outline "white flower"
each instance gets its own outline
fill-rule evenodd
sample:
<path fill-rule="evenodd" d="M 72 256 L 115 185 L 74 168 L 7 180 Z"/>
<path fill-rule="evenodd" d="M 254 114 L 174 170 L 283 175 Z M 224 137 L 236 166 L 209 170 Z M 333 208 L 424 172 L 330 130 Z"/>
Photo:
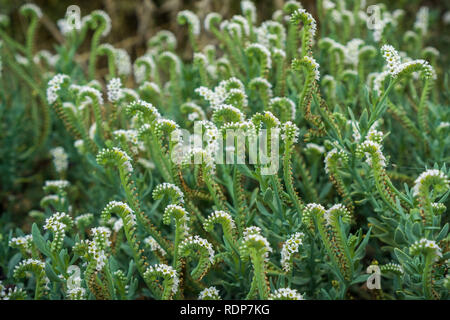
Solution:
<path fill-rule="evenodd" d="M 130 57 L 127 52 L 126 50 L 119 48 L 115 50 L 115 63 L 117 67 L 118 76 L 119 75 L 123 75 L 128 76 L 131 72 L 131 62 Z"/>
<path fill-rule="evenodd" d="M 70 78 L 67 75 L 63 74 L 56 74 L 48 83 L 46 94 L 48 103 L 52 104 L 56 101 L 58 97 L 58 93 L 61 88 L 61 86 L 64 82 L 66 80 Z"/>
<path fill-rule="evenodd" d="M 441 249 L 436 243 L 435 241 L 426 239 L 427 238 L 422 238 L 414 243 L 410 248 L 410 253 L 415 255 L 419 253 L 420 252 L 427 251 L 431 251 L 435 256 L 435 260 L 436 260 L 443 257 Z"/>
<path fill-rule="evenodd" d="M 149 236 L 148 237 L 144 239 L 144 243 L 149 246 L 151 251 L 159 251 L 161 255 L 165 256 L 166 252 L 153 237 Z"/>
<path fill-rule="evenodd" d="M 219 291 L 218 291 L 216 287 L 212 286 L 207 288 L 206 288 L 200 292 L 198 298 L 199 300 L 212 299 L 216 300 L 220 299 Z"/>
<path fill-rule="evenodd" d="M 53 158 L 53 163 L 55 167 L 55 170 L 59 173 L 66 171 L 68 167 L 68 156 L 63 147 L 57 147 L 52 149 L 51 148 L 50 152 Z"/>
<path fill-rule="evenodd" d="M 279 288 L 281 289 L 277 289 L 274 293 L 270 294 L 269 299 L 270 300 L 304 300 L 303 296 L 294 289 L 286 288 Z"/>
<path fill-rule="evenodd" d="M 281 264 L 284 271 L 286 272 L 290 271 L 291 267 L 291 266 L 290 262 L 293 255 L 294 254 L 298 252 L 304 236 L 304 234 L 300 232 L 296 232 L 296 233 L 290 236 L 288 240 L 284 243 L 281 252 Z"/>
<path fill-rule="evenodd" d="M 107 92 L 108 100 L 111 102 L 115 102 L 119 100 L 122 96 L 122 84 L 120 78 L 113 78 L 108 82 L 107 87 Z"/>

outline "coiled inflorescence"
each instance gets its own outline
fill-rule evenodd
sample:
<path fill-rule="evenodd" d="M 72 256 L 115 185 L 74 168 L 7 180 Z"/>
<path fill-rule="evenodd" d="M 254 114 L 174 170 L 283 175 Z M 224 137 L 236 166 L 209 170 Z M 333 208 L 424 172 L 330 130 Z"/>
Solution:
<path fill-rule="evenodd" d="M 119 169 L 124 170 L 124 172 L 131 173 L 133 172 L 133 168 L 131 162 L 131 158 L 122 150 L 116 147 L 109 149 L 105 149 L 101 150 L 97 156 L 97 161 L 99 164 L 106 165 L 111 164 L 115 165 L 119 167 Z"/>
<path fill-rule="evenodd" d="M 179 286 L 180 281 L 175 269 L 165 264 L 158 264 L 153 266 L 149 266 L 147 270 L 145 271 L 144 276 L 148 282 L 154 282 L 158 277 L 162 277 L 164 279 L 163 286 L 164 289 L 162 295 L 162 299 L 169 299 L 172 295 L 177 293 Z"/>
<path fill-rule="evenodd" d="M 171 203 L 174 204 L 183 204 L 184 202 L 184 195 L 180 188 L 174 184 L 168 183 L 164 182 L 166 183 L 159 184 L 153 191 L 153 195 L 152 193 L 154 199 L 161 199 L 166 195 L 171 197 Z"/>

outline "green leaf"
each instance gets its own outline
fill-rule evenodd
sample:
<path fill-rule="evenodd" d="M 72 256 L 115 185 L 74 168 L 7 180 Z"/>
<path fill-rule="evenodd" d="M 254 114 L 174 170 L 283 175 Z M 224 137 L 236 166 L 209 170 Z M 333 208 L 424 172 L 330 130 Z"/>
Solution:
<path fill-rule="evenodd" d="M 32 234 L 33 240 L 36 246 L 42 253 L 48 257 L 51 257 L 51 253 L 49 249 L 36 224 L 37 223 L 33 223 L 32 228 Z"/>
<path fill-rule="evenodd" d="M 394 239 L 397 244 L 403 244 L 407 242 L 405 236 L 404 232 L 398 227 L 397 227 L 394 234 Z"/>
<path fill-rule="evenodd" d="M 271 189 L 269 188 L 268 188 L 265 193 L 264 196 L 264 201 L 269 203 L 273 201 L 273 193 Z"/>
<path fill-rule="evenodd" d="M 45 266 L 45 271 L 47 276 L 51 281 L 60 282 L 61 280 L 56 274 L 53 269 L 48 262 L 47 262 Z"/>
<path fill-rule="evenodd" d="M 367 281 L 367 280 L 370 275 L 371 274 L 363 274 L 358 276 L 352 280 L 351 284 L 361 283 Z"/>
<path fill-rule="evenodd" d="M 397 248 L 394 248 L 394 252 L 397 258 L 401 265 L 403 265 L 403 266 L 411 263 L 412 261 L 411 257 L 407 254 L 405 253 L 401 250 Z"/>
<path fill-rule="evenodd" d="M 366 131 L 368 128 L 368 113 L 366 109 L 364 109 L 359 120 L 359 123 L 360 129 Z"/>
<path fill-rule="evenodd" d="M 449 225 L 450 224 L 446 223 L 436 238 L 436 241 L 440 241 L 446 237 L 448 233 L 449 229 Z"/>

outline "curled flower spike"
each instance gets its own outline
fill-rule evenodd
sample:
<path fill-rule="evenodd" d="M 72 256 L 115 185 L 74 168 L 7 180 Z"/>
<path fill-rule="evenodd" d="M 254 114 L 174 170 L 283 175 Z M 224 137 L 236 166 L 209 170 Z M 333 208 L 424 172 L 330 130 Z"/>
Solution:
<path fill-rule="evenodd" d="M 180 204 L 184 203 L 184 195 L 182 191 L 181 191 L 179 187 L 173 184 L 164 182 L 166 183 L 159 184 L 153 191 L 153 199 L 161 199 L 166 195 L 170 197 L 171 197 L 171 203 L 174 204 Z"/>
<path fill-rule="evenodd" d="M 234 221 L 230 214 L 222 210 L 218 210 L 213 212 L 204 222 L 203 225 L 204 229 L 209 232 L 213 231 L 214 224 L 221 224 L 224 234 L 228 241 L 232 242 L 234 239 L 236 230 L 236 226 Z"/>
<path fill-rule="evenodd" d="M 108 82 L 107 87 L 107 92 L 108 100 L 113 103 L 118 101 L 122 96 L 122 84 L 120 78 L 113 78 Z"/>
<path fill-rule="evenodd" d="M 295 104 L 291 99 L 284 97 L 276 97 L 269 100 L 269 111 L 278 115 L 281 121 L 295 120 L 296 112 L 296 108 Z"/>
<path fill-rule="evenodd" d="M 339 217 L 340 219 L 341 217 L 343 222 L 348 224 L 351 220 L 351 216 L 349 211 L 348 211 L 346 207 L 341 204 L 336 204 L 331 207 L 331 208 L 327 210 L 325 217 L 328 224 L 329 225 L 338 225 L 339 223 Z"/>
<path fill-rule="evenodd" d="M 371 166 L 373 166 L 377 168 L 382 168 L 386 167 L 386 159 L 383 154 L 382 151 L 382 146 L 378 143 L 373 141 L 367 140 L 357 146 L 357 154 L 361 156 L 366 155 L 367 157 L 366 162 Z"/>
<path fill-rule="evenodd" d="M 257 77 L 252 79 L 249 83 L 249 87 L 251 90 L 255 90 L 259 91 L 262 100 L 265 106 L 269 105 L 269 101 L 272 97 L 273 95 L 272 88 L 272 84 L 266 79 L 261 77 Z"/>
<path fill-rule="evenodd" d="M 201 120 L 205 120 L 206 119 L 206 115 L 202 108 L 196 104 L 192 102 L 186 102 L 180 107 L 180 111 L 184 114 L 188 114 L 188 120 L 193 121 L 197 119 Z"/>
<path fill-rule="evenodd" d="M 119 215 L 124 222 L 126 226 L 130 227 L 130 228 L 135 226 L 136 224 L 136 217 L 133 210 L 125 203 L 116 201 L 112 201 L 108 203 L 108 204 L 102 211 L 101 216 L 103 220 L 108 221 L 111 217 L 111 213 L 114 212 Z"/>
<path fill-rule="evenodd" d="M 268 260 L 269 252 L 273 251 L 267 239 L 260 234 L 261 229 L 258 227 L 248 227 L 243 232 L 243 237 L 239 251 L 242 258 L 250 257 L 251 259 L 254 271 L 253 281 L 256 282 L 251 286 L 255 285 L 258 289 L 260 298 L 266 300 L 269 293 L 269 285 L 266 273 L 266 264 Z"/>
<path fill-rule="evenodd" d="M 303 296 L 294 289 L 286 288 L 279 288 L 273 293 L 271 293 L 268 299 L 271 300 L 304 300 Z"/>
<path fill-rule="evenodd" d="M 216 107 L 212 116 L 212 118 L 213 122 L 218 124 L 221 123 L 236 122 L 240 122 L 244 120 L 245 118 L 244 114 L 237 108 L 231 105 L 223 104 L 221 104 Z"/>
<path fill-rule="evenodd" d="M 323 244 L 331 261 L 338 270 L 342 277 L 349 281 L 352 277 L 353 271 L 353 267 L 346 240 L 343 236 L 343 230 L 342 230 L 339 218 L 342 218 L 342 222 L 346 223 L 350 223 L 350 213 L 342 204 L 337 204 L 327 210 L 319 204 L 309 204 L 304 208 L 303 221 L 310 229 L 314 229 L 314 223 L 318 230 Z"/>
<path fill-rule="evenodd" d="M 42 11 L 37 5 L 30 3 L 29 3 L 22 5 L 20 8 L 20 13 L 24 15 L 31 15 L 38 19 L 40 19 L 43 15 Z"/>
<path fill-rule="evenodd" d="M 312 15 L 304 9 L 298 9 L 291 14 L 290 19 L 291 24 L 297 25 L 302 21 L 304 30 L 303 32 L 302 51 L 302 56 L 304 56 L 311 53 L 312 43 L 317 29 L 316 22 Z M 308 48 L 305 47 L 308 46 Z"/>
<path fill-rule="evenodd" d="M 150 283 L 155 283 L 155 280 L 159 277 L 163 277 L 163 289 L 161 295 L 161 299 L 166 300 L 171 299 L 172 295 L 177 293 L 179 286 L 180 281 L 176 270 L 169 266 L 165 264 L 159 264 L 148 267 L 144 274 L 144 278 Z"/>
<path fill-rule="evenodd" d="M 167 63 L 171 66 L 170 67 L 174 72 L 174 74 L 180 75 L 182 70 L 182 66 L 181 61 L 179 57 L 173 53 L 169 51 L 165 51 L 159 55 L 158 60 L 161 63 Z"/>
<path fill-rule="evenodd" d="M 79 230 L 83 230 L 88 226 L 94 221 L 94 215 L 91 213 L 86 213 L 78 216 L 74 219 L 75 224 Z"/>
<path fill-rule="evenodd" d="M 200 23 L 198 18 L 196 14 L 191 11 L 187 10 L 183 10 L 177 14 L 178 23 L 182 24 L 180 25 L 188 24 L 190 32 L 191 32 L 195 35 L 199 35 L 200 33 Z"/>
<path fill-rule="evenodd" d="M 433 219 L 434 215 L 440 211 L 440 208 L 433 203 L 433 200 L 438 196 L 450 189 L 450 181 L 448 177 L 442 171 L 435 169 L 429 169 L 421 174 L 415 181 L 414 187 L 412 189 L 413 195 L 418 199 L 420 212 L 423 220 L 424 224 L 429 225 L 433 225 Z"/>
<path fill-rule="evenodd" d="M 292 68 L 298 70 L 299 70 L 301 66 L 305 67 L 309 75 L 312 75 L 315 80 L 318 81 L 320 80 L 320 76 L 319 65 L 315 60 L 313 57 L 307 56 L 305 56 L 301 59 L 295 59 L 292 63 Z"/>
<path fill-rule="evenodd" d="M 27 277 L 28 271 L 34 274 L 36 280 L 35 289 L 35 295 L 34 297 L 36 301 L 41 298 L 45 294 L 48 289 L 48 285 L 50 281 L 47 277 L 45 271 L 45 263 L 41 261 L 34 259 L 28 259 L 20 262 L 14 269 L 13 276 L 16 278 L 23 278 Z"/>
<path fill-rule="evenodd" d="M 392 77 L 399 79 L 411 74 L 419 70 L 425 79 L 435 79 L 435 72 L 433 68 L 429 63 L 429 62 L 422 59 L 414 60 L 402 63 L 401 64 L 399 53 L 390 45 L 385 45 L 381 48 L 383 56 L 388 64 L 388 70 Z"/>
<path fill-rule="evenodd" d="M 281 252 L 281 265 L 283 269 L 285 272 L 289 272 L 291 270 L 292 266 L 292 259 L 294 254 L 299 252 L 299 248 L 302 244 L 303 238 L 304 238 L 304 234 L 300 232 L 296 232 L 296 233 L 290 236 L 283 245 Z"/>
<path fill-rule="evenodd" d="M 415 184 L 413 188 L 413 196 L 418 196 L 421 192 L 428 194 L 428 190 L 432 185 L 438 195 L 446 191 L 450 188 L 450 181 L 446 175 L 442 171 L 435 169 L 429 169 L 421 174 L 415 181 Z"/>
<path fill-rule="evenodd" d="M 252 57 L 257 56 L 259 60 L 260 72 L 261 76 L 265 77 L 266 78 L 268 77 L 268 73 L 272 65 L 271 55 L 269 50 L 264 46 L 258 43 L 251 43 L 245 50 L 246 54 L 251 58 Z"/>
<path fill-rule="evenodd" d="M 349 155 L 343 150 L 338 150 L 335 148 L 328 152 L 324 160 L 325 166 L 325 172 L 328 174 L 331 181 L 340 195 L 344 198 L 344 201 L 347 207 L 350 211 L 354 211 L 354 205 L 352 200 L 348 189 L 339 170 L 339 167 L 348 163 Z"/>
<path fill-rule="evenodd" d="M 240 2 L 242 12 L 244 16 L 248 17 L 251 23 L 255 23 L 256 21 L 256 8 L 253 2 L 248 0 L 245 0 Z"/>
<path fill-rule="evenodd" d="M 440 247 L 436 243 L 435 241 L 424 238 L 416 241 L 414 244 L 410 246 L 409 251 L 411 255 L 418 255 L 422 254 L 425 256 L 422 275 L 422 283 L 424 294 L 426 299 L 439 298 L 438 294 L 433 288 L 433 263 L 439 260 L 443 255 Z"/>
<path fill-rule="evenodd" d="M 63 84 L 67 83 L 70 79 L 70 77 L 64 74 L 56 74 L 48 83 L 46 95 L 47 95 L 47 100 L 49 104 L 53 104 L 59 98 L 58 94 Z"/>
<path fill-rule="evenodd" d="M 190 236 L 184 239 L 180 244 L 178 248 L 180 253 L 180 256 L 185 257 L 198 257 L 199 261 L 197 266 L 191 271 L 191 275 L 195 280 L 200 280 L 204 277 L 211 266 L 214 262 L 215 252 L 211 244 L 206 240 L 196 235 L 194 236 Z"/>
<path fill-rule="evenodd" d="M 157 109 L 150 103 L 146 102 L 142 100 L 138 100 L 131 103 L 126 107 L 126 112 L 131 116 L 133 116 L 139 113 L 144 117 L 144 120 L 148 123 L 150 123 L 157 119 L 159 119 L 161 116 Z"/>
<path fill-rule="evenodd" d="M 167 119 L 161 118 L 156 120 L 155 128 L 155 132 L 158 137 L 161 138 L 166 137 L 170 137 L 173 131 L 180 129 L 178 125 L 175 121 Z"/>
<path fill-rule="evenodd" d="M 122 171 L 129 174 L 133 172 L 133 168 L 131 162 L 131 158 L 123 151 L 116 147 L 109 149 L 103 149 L 98 153 L 97 158 L 97 163 L 105 166 L 113 164 L 117 166 Z"/>
<path fill-rule="evenodd" d="M 163 220 L 164 224 L 169 225 L 171 220 L 171 218 L 173 218 L 177 221 L 183 221 L 185 222 L 189 220 L 189 216 L 187 211 L 184 208 L 179 205 L 173 204 L 169 204 L 165 209 L 163 216 Z"/>
<path fill-rule="evenodd" d="M 272 128 L 276 128 L 280 127 L 280 122 L 278 118 L 274 116 L 272 112 L 268 111 L 265 111 L 264 114 L 258 113 L 254 114 L 251 120 L 254 123 L 255 127 L 260 129 L 263 122 L 268 129 Z"/>
<path fill-rule="evenodd" d="M 140 57 L 136 59 L 133 66 L 134 74 L 137 83 L 141 83 L 146 80 L 150 80 L 150 79 L 155 77 L 157 73 L 156 72 L 156 67 L 155 62 L 152 55 L 147 54 L 145 55 Z"/>
<path fill-rule="evenodd" d="M 221 23 L 222 17 L 219 13 L 213 12 L 211 12 L 207 14 L 204 21 L 204 26 L 205 30 L 210 31 L 217 30 L 216 24 L 217 25 Z"/>
<path fill-rule="evenodd" d="M 314 203 L 309 203 L 311 204 L 307 204 L 303 211 L 303 215 L 302 217 L 303 223 L 309 227 L 312 232 L 314 229 L 314 217 L 317 215 L 325 215 L 326 210 L 325 209 L 322 205 Z"/>
<path fill-rule="evenodd" d="M 221 300 L 221 298 L 219 292 L 216 287 L 212 286 L 207 288 L 206 288 L 199 293 L 198 300 Z"/>
<path fill-rule="evenodd" d="M 101 30 L 101 37 L 105 37 L 110 33 L 111 29 L 111 19 L 107 13 L 105 11 L 101 10 L 96 10 L 92 12 L 91 11 L 90 17 L 91 15 L 91 23 L 93 23 L 95 27 L 98 22 L 100 25 L 97 29 L 97 30 Z"/>
<path fill-rule="evenodd" d="M 387 264 L 379 266 L 382 273 L 386 273 L 391 272 L 398 275 L 403 275 L 404 273 L 404 271 L 401 265 L 393 263 L 389 263 Z"/>
<path fill-rule="evenodd" d="M 286 121 L 282 126 L 283 132 L 281 136 L 281 137 L 285 143 L 290 145 L 294 144 L 298 142 L 299 133 L 300 133 L 298 128 L 295 124 L 290 121 Z"/>
<path fill-rule="evenodd" d="M 92 99 L 95 103 L 99 105 L 103 105 L 104 103 L 103 96 L 102 98 L 102 93 L 98 90 L 89 86 L 82 86 L 79 91 L 78 94 L 79 99 L 82 100 L 88 98 Z"/>

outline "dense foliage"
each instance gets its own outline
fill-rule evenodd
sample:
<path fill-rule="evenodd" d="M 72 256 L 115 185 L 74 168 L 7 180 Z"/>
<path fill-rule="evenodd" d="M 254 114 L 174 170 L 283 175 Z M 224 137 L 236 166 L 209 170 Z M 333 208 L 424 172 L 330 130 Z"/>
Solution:
<path fill-rule="evenodd" d="M 450 121 L 448 81 L 447 59 L 428 43 L 436 18 L 450 24 L 450 14 L 423 7 L 410 19 L 400 7 L 392 11 L 379 3 L 373 16 L 363 0 L 318 0 L 315 18 L 296 1 L 288 1 L 268 21 L 259 21 L 256 2 L 241 1 L 241 12 L 227 20 L 213 11 L 201 19 L 188 9 L 178 13 L 177 22 L 185 27 L 193 57 L 185 62 L 177 54 L 177 43 L 172 31 L 160 31 L 148 40 L 148 51 L 132 62 L 127 51 L 102 41 L 115 22 L 101 9 L 81 17 L 78 26 L 68 19 L 57 21 L 65 42 L 54 45 L 54 52 L 35 50 L 36 34 L 43 13 L 39 7 L 28 3 L 19 9 L 26 23 L 24 44 L 10 31 L 10 17 L 0 14 L 0 113 L 2 128 L 0 136 L 0 177 L 3 212 L 0 218 L 0 299 L 440 299 L 448 299 L 449 224 L 448 220 Z M 252 161 L 251 146 L 257 142 L 272 158 Z M 91 42 L 86 64 L 76 57 L 79 46 Z M 381 276 L 379 287 L 373 288 L 368 269 Z M 207 46 L 198 38 L 201 32 L 212 36 Z M 99 72 L 99 60 L 107 61 L 107 74 Z M 229 161 L 217 161 L 220 152 L 230 155 Z M 244 148 L 244 162 L 236 158 L 239 149 Z M 259 139 L 264 132 L 272 139 Z"/>

